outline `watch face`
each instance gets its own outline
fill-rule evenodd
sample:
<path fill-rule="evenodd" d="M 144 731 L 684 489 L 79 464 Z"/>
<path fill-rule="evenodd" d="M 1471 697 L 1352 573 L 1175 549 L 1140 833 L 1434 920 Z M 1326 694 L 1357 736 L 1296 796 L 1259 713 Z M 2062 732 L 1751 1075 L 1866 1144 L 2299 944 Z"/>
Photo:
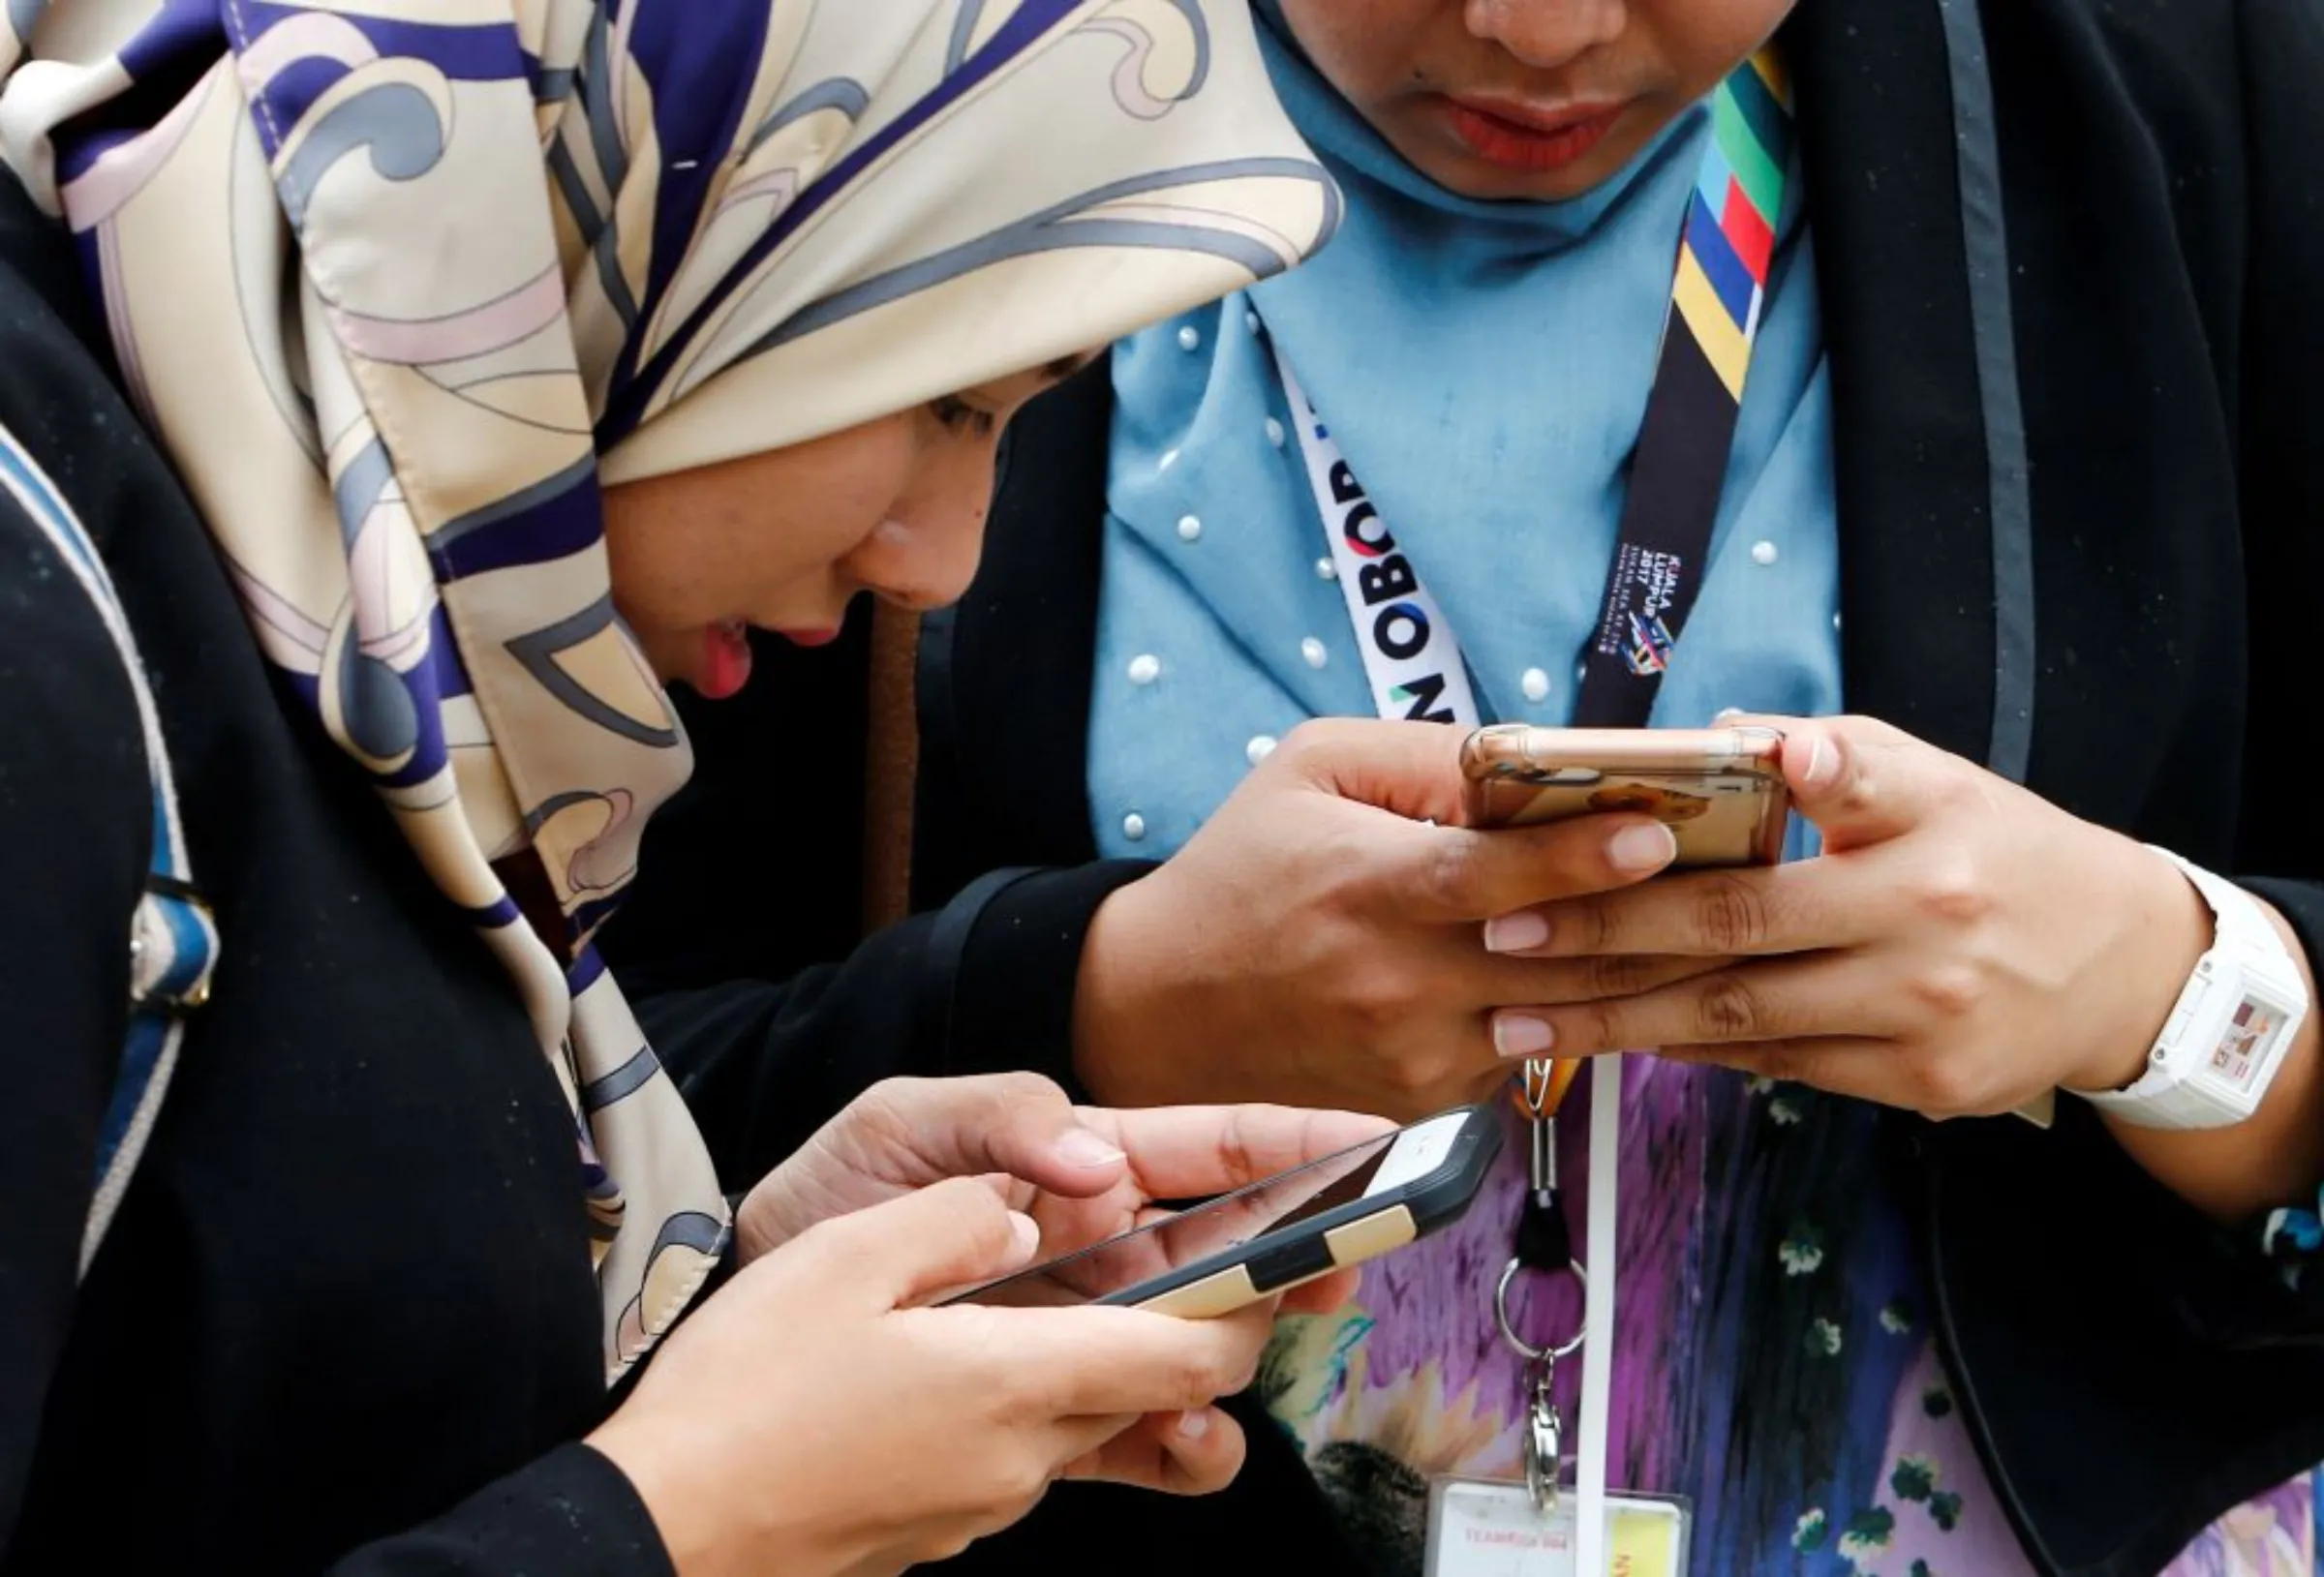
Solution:
<path fill-rule="evenodd" d="M 2262 1068 L 2264 1057 L 2283 1020 L 2283 1013 L 2273 1005 L 2246 997 L 2223 1029 L 2208 1062 L 2210 1071 L 2240 1091 L 2248 1092 Z"/>

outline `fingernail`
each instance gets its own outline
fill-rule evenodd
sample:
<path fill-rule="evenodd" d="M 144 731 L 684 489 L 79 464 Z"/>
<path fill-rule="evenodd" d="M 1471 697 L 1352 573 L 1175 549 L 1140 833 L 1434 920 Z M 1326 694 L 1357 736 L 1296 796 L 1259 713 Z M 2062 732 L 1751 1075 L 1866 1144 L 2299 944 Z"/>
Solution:
<path fill-rule="evenodd" d="M 1488 952 L 1496 954 L 1513 954 L 1541 947 L 1548 942 L 1551 932 L 1549 922 L 1539 914 L 1527 911 L 1489 920 L 1484 926 L 1483 941 Z"/>
<path fill-rule="evenodd" d="M 1020 1212 L 1010 1211 L 1010 1222 L 1015 1242 L 1015 1250 L 1019 1258 L 1028 1258 L 1039 1248 L 1040 1232 L 1037 1225 L 1029 1216 Z"/>
<path fill-rule="evenodd" d="M 1547 1021 L 1532 1016 L 1504 1014 L 1495 1017 L 1493 1025 L 1493 1039 L 1497 1052 L 1504 1058 L 1538 1056 L 1547 1052 L 1555 1043 L 1554 1031 Z"/>
<path fill-rule="evenodd" d="M 1123 1151 L 1088 1130 L 1077 1128 L 1065 1131 L 1055 1143 L 1055 1154 L 1069 1164 L 1080 1168 L 1092 1168 L 1112 1166 L 1126 1159 Z"/>
<path fill-rule="evenodd" d="M 1715 715 L 1714 722 L 1723 723 L 1748 714 L 1740 708 L 1729 707 L 1722 710 Z"/>
<path fill-rule="evenodd" d="M 1647 872 L 1661 869 L 1675 858 L 1676 846 L 1674 835 L 1667 827 L 1658 824 L 1631 826 L 1614 834 L 1606 845 L 1609 862 L 1618 869 L 1630 872 Z"/>
<path fill-rule="evenodd" d="M 1840 765 L 1838 751 L 1824 739 L 1819 736 L 1812 740 L 1810 757 L 1802 773 L 1803 785 L 1819 788 L 1829 782 L 1837 773 Z"/>
<path fill-rule="evenodd" d="M 1177 1433 L 1183 1438 L 1190 1440 L 1199 1440 L 1208 1434 L 1211 1426 L 1208 1409 L 1197 1409 L 1181 1412 L 1177 1423 Z"/>

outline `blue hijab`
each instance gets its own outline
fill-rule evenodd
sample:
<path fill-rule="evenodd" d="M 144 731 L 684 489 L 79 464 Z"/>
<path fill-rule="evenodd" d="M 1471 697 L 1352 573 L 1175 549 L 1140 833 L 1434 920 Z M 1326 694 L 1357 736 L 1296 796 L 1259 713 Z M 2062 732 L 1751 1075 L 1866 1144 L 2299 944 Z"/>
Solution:
<path fill-rule="evenodd" d="M 1660 345 L 1684 209 L 1710 134 L 1707 110 L 1690 110 L 1623 171 L 1583 197 L 1557 203 L 1478 201 L 1452 195 L 1409 166 L 1306 64 L 1266 0 L 1261 43 L 1291 116 L 1340 181 L 1348 205 L 1339 236 L 1309 267 L 1124 341 L 1116 350 L 1111 474 L 1088 769 L 1095 833 L 1109 856 L 1163 857 L 1184 842 L 1285 730 L 1313 715 L 1371 715 L 1371 700 L 1338 588 L 1318 573 L 1326 543 L 1261 325 L 1280 345 L 1371 496 L 1452 620 L 1486 716 L 1556 724 L 1571 716 L 1577 657 L 1595 622 Z M 1704 588 L 1659 698 L 1657 723 L 1696 727 L 1728 706 L 1809 715 L 1840 708 L 1830 401 L 1809 236 L 1795 196 L 1785 216 Z"/>

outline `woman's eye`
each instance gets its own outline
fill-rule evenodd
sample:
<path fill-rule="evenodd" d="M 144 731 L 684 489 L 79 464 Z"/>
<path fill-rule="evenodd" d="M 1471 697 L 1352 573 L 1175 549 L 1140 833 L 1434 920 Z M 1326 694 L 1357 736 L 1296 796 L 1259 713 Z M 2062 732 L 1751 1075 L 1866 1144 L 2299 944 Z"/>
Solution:
<path fill-rule="evenodd" d="M 939 422 L 948 430 L 984 438 L 992 436 L 998 425 L 994 413 L 974 406 L 956 395 L 945 395 L 931 402 L 930 409 Z"/>

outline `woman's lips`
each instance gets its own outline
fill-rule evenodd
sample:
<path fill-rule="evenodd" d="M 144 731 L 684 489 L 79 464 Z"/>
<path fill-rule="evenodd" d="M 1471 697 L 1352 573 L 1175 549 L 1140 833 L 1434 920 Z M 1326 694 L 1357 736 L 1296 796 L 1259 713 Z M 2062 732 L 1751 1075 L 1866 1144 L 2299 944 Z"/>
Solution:
<path fill-rule="evenodd" d="M 749 682 L 752 665 L 748 625 L 738 622 L 728 622 L 713 626 L 705 632 L 703 671 L 696 688 L 705 700 L 720 701 L 739 693 Z"/>
<path fill-rule="evenodd" d="M 1557 171 L 1580 160 L 1603 140 L 1622 112 L 1623 106 L 1579 106 L 1553 112 L 1492 101 L 1447 99 L 1445 103 L 1453 131 L 1477 157 L 1507 168 L 1538 172 Z"/>
<path fill-rule="evenodd" d="M 688 682 L 704 699 L 714 701 L 728 699 L 748 686 L 753 669 L 753 653 L 750 644 L 750 626 L 746 621 L 734 620 L 709 626 L 703 633 L 701 661 Z M 810 649 L 829 646 L 840 638 L 841 630 L 836 627 L 809 629 L 777 628 L 771 631 L 796 646 Z"/>

